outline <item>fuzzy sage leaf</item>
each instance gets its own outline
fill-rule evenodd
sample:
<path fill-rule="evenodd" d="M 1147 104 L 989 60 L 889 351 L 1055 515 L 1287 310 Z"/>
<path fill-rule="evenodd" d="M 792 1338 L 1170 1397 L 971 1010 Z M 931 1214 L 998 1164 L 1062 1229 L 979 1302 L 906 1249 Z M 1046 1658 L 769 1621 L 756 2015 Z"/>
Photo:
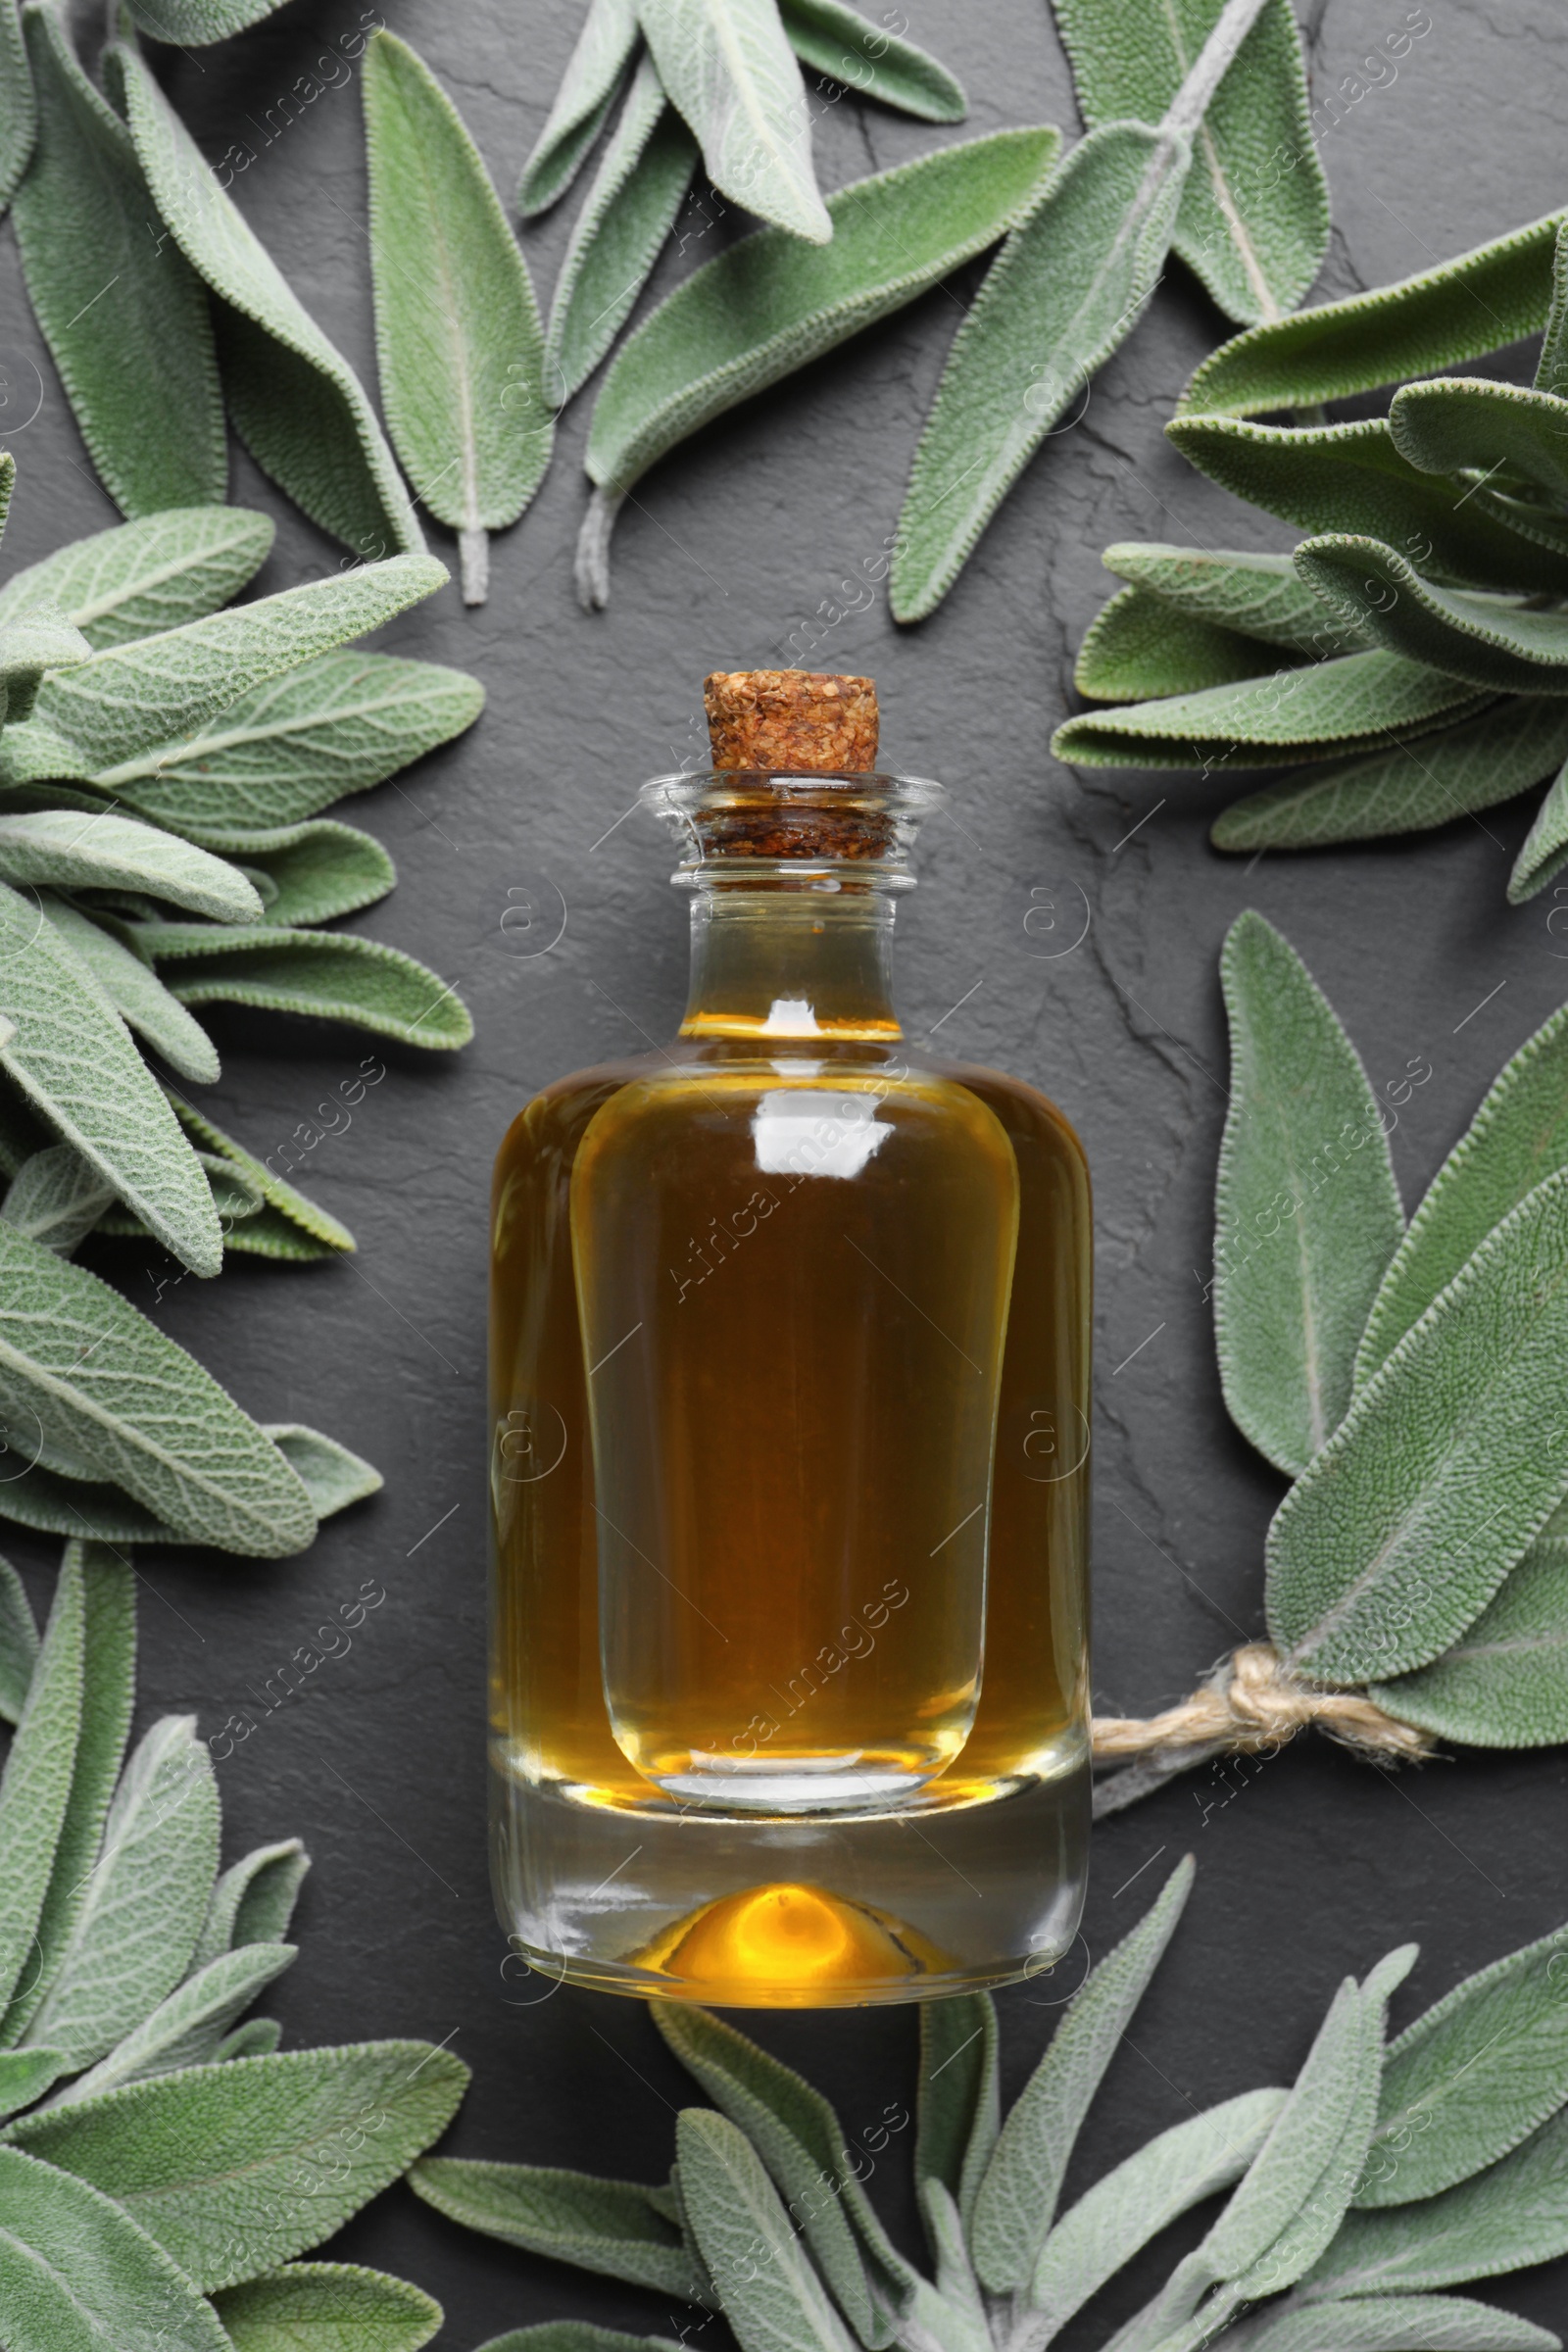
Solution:
<path fill-rule="evenodd" d="M 324 2352 L 419 2352 L 442 2326 L 442 2310 L 429 2296 L 408 2281 L 354 2265 L 339 2263 L 291 2263 L 269 2275 L 220 2293 L 213 2299 L 233 2352 L 292 2352 L 292 2347 L 319 2344 Z"/>
<path fill-rule="evenodd" d="M 964 91 L 954 75 L 932 56 L 887 28 L 887 23 L 871 23 L 842 0 L 779 0 L 779 14 L 785 32 L 803 64 L 853 88 L 858 95 L 872 98 L 924 122 L 949 122 L 962 120 L 968 108 Z"/>
<path fill-rule="evenodd" d="M 341 1021 L 430 1050 L 454 1050 L 472 1039 L 472 1020 L 451 987 L 403 952 L 356 934 L 255 925 L 243 930 L 220 930 L 205 925 L 169 923 L 135 925 L 136 943 L 156 964 L 169 967 L 168 986 L 183 1004 L 231 1003 Z"/>
<path fill-rule="evenodd" d="M 410 2173 L 410 2185 L 427 2203 L 450 2218 L 504 2242 L 574 2262 L 582 2268 L 690 2299 L 702 2299 L 701 2277 L 681 2242 L 679 2230 L 652 2204 L 651 2193 L 641 2183 L 608 2180 L 567 2171 L 444 2158 L 423 2158 Z"/>
<path fill-rule="evenodd" d="M 270 517 L 232 507 L 172 508 L 88 536 L 17 572 L 0 589 L 0 621 L 41 601 L 56 606 L 95 651 L 183 625 L 218 610 L 249 582 L 271 549 L 275 529 Z"/>
<path fill-rule="evenodd" d="M 664 89 L 699 142 L 712 185 L 783 230 L 817 245 L 830 241 L 835 225 L 818 192 L 811 161 L 809 119 L 800 70 L 772 0 L 639 0 L 638 17 Z"/>
<path fill-rule="evenodd" d="M 626 75 L 641 37 L 634 0 L 589 0 L 582 28 L 544 126 L 524 168 L 517 203 L 524 219 L 548 209 L 565 192 L 595 142 Z"/>
<path fill-rule="evenodd" d="M 115 2202 L 79 2180 L 12 2146 L 0 2147 L 0 2190 L 7 2224 L 0 2243 L 0 2306 L 5 2309 L 8 2339 L 17 2352 L 227 2352 L 229 2340 L 213 2310 L 173 2261 Z"/>
<path fill-rule="evenodd" d="M 1494 1599 L 1462 1635 L 1431 1666 L 1370 1687 L 1372 1696 L 1398 1718 L 1457 1743 L 1503 1748 L 1568 1743 L 1568 1554 L 1560 1543 L 1538 1541 L 1509 1572 Z"/>

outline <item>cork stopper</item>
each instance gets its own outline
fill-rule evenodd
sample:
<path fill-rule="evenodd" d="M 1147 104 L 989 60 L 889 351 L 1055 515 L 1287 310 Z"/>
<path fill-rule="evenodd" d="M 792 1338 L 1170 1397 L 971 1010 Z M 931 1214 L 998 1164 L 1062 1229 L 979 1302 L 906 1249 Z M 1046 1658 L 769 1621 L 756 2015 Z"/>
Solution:
<path fill-rule="evenodd" d="M 714 769 L 796 774 L 874 771 L 878 747 L 878 709 L 874 683 L 870 678 L 788 670 L 756 670 L 709 675 L 704 690 Z"/>

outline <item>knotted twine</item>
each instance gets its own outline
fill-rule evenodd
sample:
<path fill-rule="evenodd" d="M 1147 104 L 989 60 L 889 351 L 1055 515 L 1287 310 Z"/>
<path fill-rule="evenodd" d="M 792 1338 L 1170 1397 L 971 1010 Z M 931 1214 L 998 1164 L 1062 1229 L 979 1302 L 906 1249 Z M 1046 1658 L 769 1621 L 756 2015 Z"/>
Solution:
<path fill-rule="evenodd" d="M 1096 1717 L 1092 1728 L 1095 1765 L 1123 1765 L 1099 1783 L 1094 1800 L 1097 1815 L 1123 1808 L 1167 1779 L 1219 1753 L 1253 1754 L 1277 1750 L 1303 1729 L 1315 1728 L 1372 1760 L 1387 1765 L 1418 1761 L 1434 1752 L 1430 1736 L 1391 1715 L 1362 1691 L 1326 1689 L 1298 1678 L 1270 1643 L 1250 1643 L 1236 1650 L 1189 1698 L 1152 1718 Z"/>

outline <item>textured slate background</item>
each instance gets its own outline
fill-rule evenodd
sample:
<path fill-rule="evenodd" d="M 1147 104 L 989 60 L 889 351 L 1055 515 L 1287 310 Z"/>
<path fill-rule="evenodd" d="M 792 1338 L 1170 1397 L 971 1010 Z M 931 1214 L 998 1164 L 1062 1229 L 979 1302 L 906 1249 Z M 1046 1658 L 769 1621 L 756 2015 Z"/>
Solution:
<path fill-rule="evenodd" d="M 681 1004 L 685 923 L 662 836 L 628 808 L 640 779 L 692 750 L 706 669 L 794 661 L 878 676 L 889 760 L 949 781 L 956 814 L 930 826 L 920 890 L 900 915 L 903 1003 L 911 1031 L 939 1021 L 950 1050 L 1016 1070 L 1056 1097 L 1083 1132 L 1097 1178 L 1100 1285 L 1096 1694 L 1102 1709 L 1152 1709 L 1260 1622 L 1260 1544 L 1280 1485 L 1224 1418 L 1201 1296 L 1226 1059 L 1215 957 L 1234 913 L 1258 906 L 1306 956 L 1379 1081 L 1431 1058 L 1392 1144 L 1410 1205 L 1503 1059 L 1568 993 L 1568 937 L 1553 936 L 1551 895 L 1510 912 L 1502 886 L 1528 815 L 1514 807 L 1419 842 L 1244 866 L 1205 846 L 1209 802 L 1185 778 L 1074 780 L 1047 758 L 1080 632 L 1105 593 L 1098 551 L 1115 537 L 1284 546 L 1290 538 L 1186 471 L 1160 439 L 1172 398 L 1223 324 L 1178 266 L 1075 428 L 1050 443 L 935 620 L 900 633 L 879 598 L 812 641 L 821 607 L 892 532 L 917 429 L 971 279 L 959 280 L 714 428 L 649 477 L 619 525 L 611 611 L 583 615 L 569 584 L 588 401 L 566 416 L 553 472 L 522 527 L 497 545 L 491 604 L 467 616 L 452 589 L 386 631 L 386 646 L 473 668 L 491 699 L 472 736 L 350 810 L 389 843 L 403 878 L 394 897 L 357 920 L 461 984 L 479 1035 L 461 1057 L 403 1055 L 300 1178 L 360 1236 L 355 1262 L 158 1286 L 177 1268 L 121 1244 L 95 1258 L 263 1417 L 316 1421 L 382 1464 L 388 1491 L 288 1564 L 147 1558 L 141 1713 L 192 1708 L 211 1732 L 368 1576 L 388 1597 L 305 1696 L 274 1711 L 221 1773 L 231 1848 L 298 1831 L 317 1859 L 300 1914 L 305 1949 L 274 2001 L 291 2042 L 405 2033 L 448 2040 L 476 2070 L 452 2149 L 656 2178 L 665 2168 L 681 2081 L 636 2005 L 504 1981 L 484 1864 L 481 1368 L 487 1167 L 511 1113 L 546 1079 L 672 1030 Z M 1123 1932 L 1181 1850 L 1199 1853 L 1199 1890 L 1086 2145 L 1097 2169 L 1190 2109 L 1293 2069 L 1337 1980 L 1408 1936 L 1424 1946 L 1404 2014 L 1563 1916 L 1564 1755 L 1448 1761 L 1387 1781 L 1322 1744 L 1176 1787 L 1100 1832 L 1084 1941 L 1058 1979 L 1003 1995 L 1006 2081 L 1020 2082 L 1086 1962 Z M 1568 39 L 1549 0 L 1496 0 L 1489 10 L 1441 8 L 1389 85 L 1354 104 L 1324 145 L 1337 220 L 1324 296 L 1399 276 L 1562 203 Z M 209 156 L 243 138 L 260 151 L 238 196 L 307 302 L 373 383 L 360 104 L 352 75 L 268 140 L 267 110 L 361 18 L 355 5 L 301 0 L 233 44 L 161 62 Z M 397 2189 L 344 2233 L 342 2253 L 405 2271 L 445 2301 L 444 2348 L 562 2313 L 673 2332 L 661 2300 L 466 2236 Z M 573 0 L 387 0 L 386 12 L 451 87 L 508 197 L 576 30 Z M 29 316 L 9 232 L 0 241 L 0 362 L 20 478 L 5 554 L 15 564 L 111 521 Z M 908 0 L 909 27 L 964 74 L 972 130 L 1076 115 L 1044 0 Z M 219 1015 L 224 1069 L 213 1112 L 265 1155 L 366 1053 L 357 1034 Z M 852 2132 L 912 2089 L 912 2021 L 897 2012 L 763 2023 L 763 2037 L 830 2083 Z M 938 134 L 847 98 L 821 122 L 818 168 L 829 186 L 924 150 Z M 1309 37 L 1319 96 L 1403 20 L 1402 6 L 1318 0 Z M 270 588 L 339 561 L 236 452 L 231 497 L 278 515 Z M 518 957 L 498 925 L 514 892 L 567 916 L 550 952 Z M 1568 2319 L 1568 2264 L 1494 2291 L 1539 2321 Z M 1043 960 L 1022 926 L 1036 888 L 1054 888 L 1074 951 Z M 526 240 L 537 283 L 547 291 L 568 223 L 558 217 Z M 736 229 L 691 210 L 685 270 Z M 897 2142 L 872 2190 L 907 2228 Z M 46 1596 L 48 1551 L 11 1544 Z"/>

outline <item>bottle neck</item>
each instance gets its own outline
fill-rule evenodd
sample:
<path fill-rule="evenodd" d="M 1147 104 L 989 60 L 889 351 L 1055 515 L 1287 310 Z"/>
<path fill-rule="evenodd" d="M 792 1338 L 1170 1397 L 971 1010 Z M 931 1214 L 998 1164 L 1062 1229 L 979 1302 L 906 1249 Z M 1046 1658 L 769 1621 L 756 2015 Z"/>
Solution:
<path fill-rule="evenodd" d="M 875 887 L 833 893 L 818 890 L 708 884 L 698 888 L 693 898 L 691 981 L 681 1035 L 689 1037 L 897 1039 L 901 1034 L 890 991 L 895 900 Z"/>

